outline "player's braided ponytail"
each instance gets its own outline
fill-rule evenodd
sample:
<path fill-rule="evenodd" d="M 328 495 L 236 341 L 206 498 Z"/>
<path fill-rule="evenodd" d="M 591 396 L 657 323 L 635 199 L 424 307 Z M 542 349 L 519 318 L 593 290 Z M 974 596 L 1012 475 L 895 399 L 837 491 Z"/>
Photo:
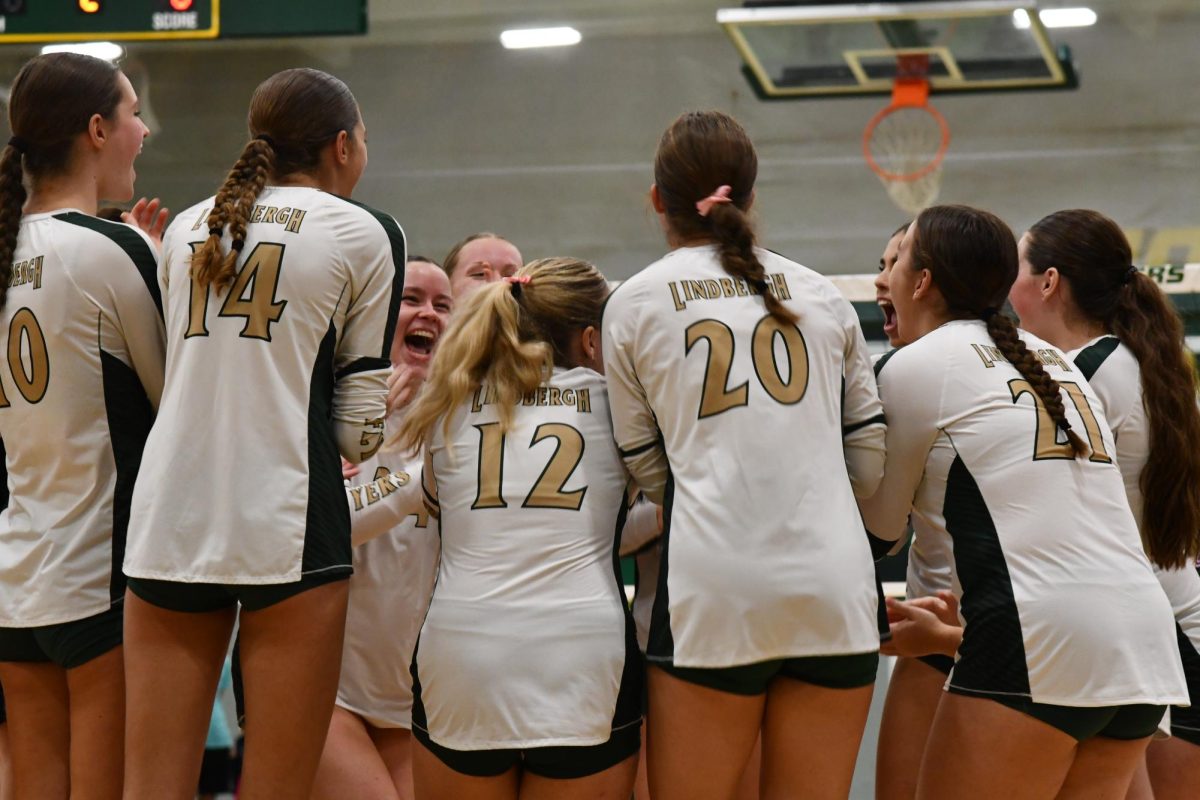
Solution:
<path fill-rule="evenodd" d="M 440 421 L 447 432 L 453 414 L 479 388 L 486 387 L 486 403 L 495 405 L 502 429 L 507 431 L 517 404 L 546 381 L 555 366 L 574 367 L 568 357 L 570 340 L 582 329 L 599 326 L 609 286 L 601 273 L 588 262 L 567 258 L 552 258 L 533 261 L 512 277 L 496 281 L 474 292 L 454 315 L 432 361 L 427 380 L 392 442 L 408 452 L 421 447 Z"/>
<path fill-rule="evenodd" d="M 269 138 L 257 137 L 248 142 L 239 159 L 232 168 L 215 198 L 214 207 L 207 220 L 210 235 L 192 257 L 192 275 L 201 286 L 214 285 L 221 289 L 232 283 L 236 273 L 236 263 L 245 241 L 247 224 L 257 199 L 269 178 L 274 172 L 275 153 Z M 233 243 L 227 255 L 221 248 L 222 233 L 228 226 Z"/>
<path fill-rule="evenodd" d="M 1071 445 L 1076 457 L 1087 455 L 1089 451 L 1083 440 L 1073 431 L 1067 418 L 1059 384 L 1047 374 L 1041 362 L 1019 337 L 1016 326 L 1008 316 L 990 308 L 983 315 L 990 336 L 1002 354 L 1034 389 L 1054 423 L 1065 434 Z"/>
<path fill-rule="evenodd" d="M 655 185 L 672 232 L 683 241 L 715 241 L 723 269 L 734 278 L 744 280 L 753 291 L 762 295 L 767 311 L 779 321 L 795 324 L 797 317 L 772 292 L 763 266 L 755 254 L 755 231 L 748 215 L 757 173 L 757 156 L 753 145 L 743 127 L 730 116 L 717 111 L 684 113 L 662 135 L 655 158 Z"/>
<path fill-rule="evenodd" d="M 26 193 L 23 182 L 22 152 L 12 144 L 6 145 L 0 158 L 0 309 L 4 306 L 13 268 L 13 257 L 17 244 L 23 206 L 26 199 Z"/>
<path fill-rule="evenodd" d="M 122 98 L 118 69 L 109 62 L 75 53 L 55 53 L 35 57 L 26 62 L 12 83 L 8 100 L 8 119 L 13 136 L 0 154 L 0 309 L 4 305 L 9 287 L 24 205 L 27 197 L 24 181 L 26 177 L 35 184 L 44 177 L 60 175 L 68 168 L 72 150 L 79 135 L 87 132 L 93 115 L 111 119 Z"/>
<path fill-rule="evenodd" d="M 1003 221 L 989 212 L 965 206 L 945 205 L 925 209 L 913 223 L 916 229 L 913 241 L 915 268 L 929 270 L 950 314 L 957 317 L 985 320 L 989 335 L 1004 356 L 1032 386 L 1055 424 L 1067 437 L 1076 456 L 1086 455 L 1089 451 L 1082 439 L 1071 430 L 1058 384 L 1048 375 L 1039 359 L 1024 345 L 1012 320 L 1000 312 L 1018 272 L 1017 246 L 1011 230 Z"/>
<path fill-rule="evenodd" d="M 269 181 L 280 181 L 290 175 L 309 172 L 319 164 L 322 150 L 342 132 L 352 133 L 360 121 L 357 103 L 347 86 L 336 77 L 315 69 L 299 68 L 276 73 L 257 87 L 251 101 L 248 121 L 251 137 L 217 193 L 208 220 L 209 236 L 192 257 L 192 274 L 201 285 L 215 284 L 219 289 L 228 286 L 236 276 L 236 262 L 245 242 L 249 222 L 258 197 Z M 232 240 L 229 254 L 222 251 L 221 239 L 227 227 Z"/>

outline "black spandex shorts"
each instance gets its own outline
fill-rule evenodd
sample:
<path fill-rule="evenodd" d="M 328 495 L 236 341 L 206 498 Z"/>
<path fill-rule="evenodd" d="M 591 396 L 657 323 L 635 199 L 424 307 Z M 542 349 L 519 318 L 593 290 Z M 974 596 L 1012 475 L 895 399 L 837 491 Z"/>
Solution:
<path fill-rule="evenodd" d="M 948 676 L 952 670 L 955 662 L 953 657 L 942 654 L 931 654 L 916 658 L 920 661 Z"/>
<path fill-rule="evenodd" d="M 186 613 L 205 613 L 232 607 L 240 603 L 245 610 L 256 611 L 272 606 L 306 591 L 328 583 L 350 578 L 352 567 L 345 566 L 305 575 L 297 582 L 261 585 L 190 583 L 128 577 L 127 587 L 143 601 L 164 609 Z"/>
<path fill-rule="evenodd" d="M 875 651 L 867 653 L 833 656 L 818 656 L 771 660 L 748 665 L 722 668 L 703 668 L 679 667 L 661 662 L 649 662 L 654 666 L 681 680 L 733 694 L 753 696 L 765 693 L 771 681 L 777 677 L 786 677 L 826 688 L 849 689 L 871 685 L 875 682 L 878 670 L 879 654 Z"/>
<path fill-rule="evenodd" d="M 1096 736 L 1100 736 L 1120 740 L 1134 740 L 1153 736 L 1166 712 L 1166 706 L 1142 704 L 1094 707 L 1074 707 L 1037 703 L 1027 697 L 1015 695 L 985 695 L 963 692 L 951 686 L 948 691 L 961 695 L 989 699 L 1026 714 L 1067 734 L 1081 742 Z"/>
<path fill-rule="evenodd" d="M 1170 726 L 1172 736 L 1200 747 L 1200 710 L 1193 706 L 1188 707 L 1172 706 L 1170 710 Z"/>
<path fill-rule="evenodd" d="M 551 779 L 578 779 L 599 773 L 620 763 L 639 751 L 641 725 L 639 720 L 612 731 L 609 741 L 598 745 L 588 746 L 563 746 L 516 749 L 461 751 L 443 747 L 433 742 L 426 731 L 414 724 L 412 731 L 413 737 L 448 767 L 456 772 L 477 777 L 495 777 L 503 774 L 516 765 L 534 774 Z"/>
<path fill-rule="evenodd" d="M 87 618 L 52 625 L 29 628 L 0 628 L 0 661 L 13 662 L 49 662 L 65 669 L 71 669 L 82 665 L 121 645 L 123 641 L 123 598 L 119 598 L 105 611 Z"/>

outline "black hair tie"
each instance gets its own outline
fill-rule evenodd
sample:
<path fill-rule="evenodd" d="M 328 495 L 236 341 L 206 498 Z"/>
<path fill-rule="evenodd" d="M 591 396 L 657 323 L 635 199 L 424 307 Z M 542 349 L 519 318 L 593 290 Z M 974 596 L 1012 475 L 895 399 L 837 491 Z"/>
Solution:
<path fill-rule="evenodd" d="M 210 237 L 215 236 L 219 238 L 223 235 L 223 227 L 211 227 L 207 230 Z"/>
<path fill-rule="evenodd" d="M 1065 417 L 1056 421 L 1056 426 L 1064 433 L 1069 433 L 1071 429 L 1069 422 L 1068 422 Z"/>
<path fill-rule="evenodd" d="M 995 308 L 985 308 L 981 314 L 981 319 L 986 322 L 991 320 L 991 318 L 995 316 L 999 313 L 999 309 Z"/>
<path fill-rule="evenodd" d="M 765 279 L 750 279 L 751 284 L 759 293 L 764 294 L 768 293 L 769 285 Z"/>
<path fill-rule="evenodd" d="M 273 149 L 278 149 L 275 140 L 270 136 L 266 134 L 260 134 L 254 137 L 255 140 L 264 142 L 268 145 Z"/>
<path fill-rule="evenodd" d="M 29 143 L 21 137 L 13 135 L 8 141 L 7 145 L 22 154 L 28 153 L 29 148 Z"/>
<path fill-rule="evenodd" d="M 230 247 L 232 251 L 240 252 L 244 249 L 245 243 L 245 239 L 234 239 L 231 243 Z"/>
<path fill-rule="evenodd" d="M 1131 283 L 1136 277 L 1139 272 L 1138 268 L 1135 266 L 1131 266 L 1126 272 L 1122 282 L 1123 285 Z"/>

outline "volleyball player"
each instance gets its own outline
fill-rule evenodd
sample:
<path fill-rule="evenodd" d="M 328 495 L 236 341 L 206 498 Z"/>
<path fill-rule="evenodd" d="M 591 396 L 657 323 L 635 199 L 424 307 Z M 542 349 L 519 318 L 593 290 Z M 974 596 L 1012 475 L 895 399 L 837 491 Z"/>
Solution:
<path fill-rule="evenodd" d="M 965 623 L 961 643 L 945 649 L 958 657 L 933 721 L 920 774 L 917 797 L 952 797 L 969 785 L 975 797 L 1122 797 L 1138 760 L 1168 705 L 1187 698 L 1168 604 L 1143 553 L 1114 459 L 1115 447 L 1099 401 L 1085 379 L 1060 350 L 1018 329 L 999 311 L 1017 274 L 1017 248 L 1009 228 L 989 213 L 961 206 L 940 206 L 922 212 L 906 234 L 889 281 L 900 340 L 910 342 L 886 361 L 877 378 L 888 419 L 887 466 L 878 493 L 862 505 L 869 532 L 888 540 L 904 535 L 910 513 L 931 533 L 952 541 L 954 587 Z"/>
<path fill-rule="evenodd" d="M 651 200 L 663 223 L 671 253 L 621 285 L 606 306 L 603 335 L 617 442 L 635 479 L 649 499 L 664 505 L 663 558 L 647 648 L 649 689 L 648 736 L 650 790 L 654 798 L 730 798 L 762 728 L 764 795 L 847 795 L 878 664 L 877 596 L 870 551 L 854 497 L 873 493 L 883 461 L 884 423 L 864 340 L 852 308 L 827 279 L 755 245 L 749 217 L 757 166 L 754 147 L 737 121 L 716 111 L 684 114 L 669 127 L 658 146 Z"/>
<path fill-rule="evenodd" d="M 436 574 L 439 550 L 438 522 L 422 510 L 391 526 L 387 533 L 356 547 L 337 700 L 313 791 L 313 799 L 407 800 L 413 796 L 411 729 L 412 690 L 410 668 L 414 643 L 426 610 Z M 404 370 L 406 383 L 421 384 L 452 310 L 449 279 L 438 265 L 420 257 L 409 257 L 390 359 L 393 370 Z M 418 477 L 420 464 L 409 465 L 402 452 L 385 448 L 359 466 L 365 480 L 349 490 L 353 528 L 357 518 L 381 508 L 394 490 L 392 472 Z M 396 409 L 388 417 L 388 428 L 398 426 L 403 409 Z"/>
<path fill-rule="evenodd" d="M 424 388 L 401 427 L 401 447 L 425 449 L 424 481 L 431 513 L 440 516 L 442 551 L 437 581 L 413 660 L 414 771 L 417 795 L 427 800 L 470 798 L 587 798 L 627 800 L 633 785 L 640 734 L 640 662 L 617 565 L 617 537 L 625 515 L 629 479 L 612 438 L 598 328 L 609 285 L 592 265 L 571 259 L 545 259 L 526 265 L 514 276 L 475 292 L 446 332 Z"/>
<path fill-rule="evenodd" d="M 450 278 L 452 294 L 461 303 L 472 292 L 485 284 L 514 274 L 523 264 L 521 253 L 513 244 L 503 237 L 491 232 L 478 232 L 464 238 L 453 246 L 443 260 L 443 266 Z"/>
<path fill-rule="evenodd" d="M 919 770 L 926 740 L 945 681 L 953 664 L 953 657 L 936 653 L 909 656 L 903 627 L 899 627 L 881 649 L 885 654 L 897 656 L 891 675 L 881 719 L 876 762 L 876 793 L 878 800 L 907 800 L 915 795 Z M 932 597 L 951 588 L 950 572 L 952 559 L 944 538 L 933 534 L 921 535 L 922 522 L 919 517 L 913 520 L 915 532 L 908 552 L 906 586 L 906 599 Z M 890 278 L 898 256 L 900 244 L 911 223 L 905 223 L 892 234 L 880 259 L 880 270 L 874 282 L 879 306 L 884 317 L 883 331 L 893 349 L 906 344 L 899 336 L 891 295 Z M 880 370 L 891 353 L 876 359 L 875 370 Z"/>
<path fill-rule="evenodd" d="M 108 62 L 75 54 L 37 56 L 24 65 L 10 88 L 9 121 L 14 134 L 0 156 L 0 350 L 9 354 L 0 379 L 0 419 L 11 497 L 0 518 L 0 671 L 7 704 L 16 796 L 120 798 L 124 701 L 122 666 L 122 607 L 124 580 L 120 569 L 132 487 L 163 385 L 164 337 L 155 250 L 146 237 L 129 227 L 95 218 L 100 198 L 131 200 L 135 175 L 133 164 L 149 131 L 139 118 L 138 99 L 127 77 Z"/>
<path fill-rule="evenodd" d="M 127 790 L 130 797 L 190 798 L 196 785 L 210 705 L 239 604 L 240 663 L 246 706 L 246 747 L 241 793 L 244 798 L 307 798 L 329 724 L 337 686 L 351 561 L 349 512 L 337 454 L 357 462 L 372 456 L 382 439 L 389 351 L 401 296 L 405 241 L 393 218 L 349 200 L 367 162 L 365 130 L 354 96 L 339 79 L 312 69 L 279 72 L 257 87 L 249 108 L 250 139 L 218 194 L 180 214 L 166 233 L 161 279 L 167 294 L 168 364 L 161 414 L 146 446 L 147 466 L 135 490 L 125 571 L 129 578 L 126 667 L 129 684 Z"/>
<path fill-rule="evenodd" d="M 1164 800 L 1194 796 L 1200 783 L 1200 576 L 1194 566 L 1200 545 L 1200 412 L 1196 404 L 1196 381 L 1192 356 L 1185 348 L 1182 321 L 1158 286 L 1134 267 L 1129 242 L 1116 222 L 1092 210 L 1070 210 L 1053 213 L 1036 223 L 1019 242 L 1020 270 L 1009 297 L 1025 328 L 1068 353 L 1077 369 L 1095 390 L 1114 435 L 1116 460 L 1143 544 L 1175 612 L 1177 636 L 1192 707 L 1170 710 L 1171 739 L 1151 742 L 1147 754 L 1154 797 Z"/>

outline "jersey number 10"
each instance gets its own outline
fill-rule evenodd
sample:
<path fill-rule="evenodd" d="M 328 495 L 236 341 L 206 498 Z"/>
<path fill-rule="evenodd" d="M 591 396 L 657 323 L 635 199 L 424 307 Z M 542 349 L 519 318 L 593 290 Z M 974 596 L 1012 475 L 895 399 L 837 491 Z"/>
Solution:
<path fill-rule="evenodd" d="M 42 400 L 47 390 L 50 373 L 46 340 L 39 323 L 30 309 L 23 307 L 13 314 L 10 323 L 8 337 L 7 358 L 10 372 L 17 389 L 25 400 L 31 404 L 36 404 Z M 30 368 L 27 373 L 22 353 L 26 339 L 30 356 Z M 11 405 L 0 381 L 0 408 Z"/>
<path fill-rule="evenodd" d="M 781 322 L 769 315 L 758 321 L 751 338 L 751 353 L 756 376 L 767 394 L 780 404 L 791 405 L 799 402 L 806 392 L 809 374 L 809 364 L 806 344 L 802 333 L 796 326 Z M 701 397 L 698 419 L 714 416 L 734 408 L 748 405 L 748 380 L 733 388 L 728 388 L 735 350 L 734 332 L 724 323 L 713 318 L 694 322 L 685 330 L 686 356 L 701 339 L 707 341 L 709 348 Z M 785 381 L 776 358 L 775 344 L 778 336 L 782 341 L 789 372 Z"/>
<path fill-rule="evenodd" d="M 276 299 L 285 244 L 261 242 L 250 252 L 229 289 L 218 315 L 222 317 L 244 317 L 246 322 L 239 336 L 271 341 L 270 325 L 279 321 L 288 301 Z M 208 336 L 207 317 L 209 286 L 200 286 L 193 277 L 191 284 L 188 327 L 184 338 Z M 203 243 L 192 243 L 193 253 L 201 247 Z M 249 286 L 249 297 L 245 296 Z"/>

